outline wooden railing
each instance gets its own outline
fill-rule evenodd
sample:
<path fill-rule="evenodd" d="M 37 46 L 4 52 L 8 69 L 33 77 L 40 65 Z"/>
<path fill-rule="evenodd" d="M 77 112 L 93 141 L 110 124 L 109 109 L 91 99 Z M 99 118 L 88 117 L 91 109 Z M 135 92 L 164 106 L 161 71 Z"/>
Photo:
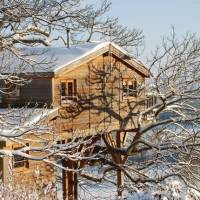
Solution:
<path fill-rule="evenodd" d="M 77 96 L 61 96 L 61 106 L 69 107 L 75 105 L 73 104 L 77 102 Z"/>

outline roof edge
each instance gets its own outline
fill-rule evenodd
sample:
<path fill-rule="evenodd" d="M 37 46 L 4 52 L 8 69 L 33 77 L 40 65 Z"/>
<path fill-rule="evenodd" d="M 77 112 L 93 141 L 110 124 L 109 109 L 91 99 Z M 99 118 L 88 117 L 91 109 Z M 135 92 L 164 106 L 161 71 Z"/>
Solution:
<path fill-rule="evenodd" d="M 81 65 L 75 66 L 77 67 L 70 68 L 67 66 L 75 64 L 77 62 L 81 59 L 85 58 L 88 56 L 92 55 L 92 54 L 101 50 L 101 52 L 100 54 L 98 53 L 90 59 L 96 58 L 95 57 L 100 55 L 102 55 L 101 54 L 105 48 L 105 52 L 104 53 L 108 51 L 108 48 L 106 48 L 110 45 L 121 52 L 123 54 L 127 56 L 132 62 L 127 63 L 144 75 L 146 76 L 144 77 L 149 77 L 150 75 L 149 70 L 145 67 L 143 63 L 139 61 L 128 53 L 127 51 L 115 43 L 113 42 L 105 42 L 101 43 L 89 51 L 80 56 L 73 60 L 57 68 L 52 72 L 55 74 L 59 74 L 64 71 L 66 67 L 67 68 L 67 72 L 72 70 Z M 141 66 L 138 68 L 142 68 L 142 70 L 137 68 L 136 68 L 135 64 Z"/>

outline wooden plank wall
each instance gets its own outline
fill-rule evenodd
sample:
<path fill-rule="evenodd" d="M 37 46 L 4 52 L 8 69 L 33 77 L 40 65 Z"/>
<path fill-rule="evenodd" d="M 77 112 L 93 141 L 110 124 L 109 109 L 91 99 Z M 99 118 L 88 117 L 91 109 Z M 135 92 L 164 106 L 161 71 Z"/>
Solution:
<path fill-rule="evenodd" d="M 65 108 L 61 109 L 62 116 L 59 122 L 59 127 L 61 132 L 68 132 L 82 130 L 86 130 L 95 133 L 103 131 L 107 131 L 120 127 L 118 126 L 132 127 L 136 126 L 136 116 L 139 110 L 143 109 L 143 105 L 134 108 L 135 102 L 144 98 L 144 93 L 143 93 L 136 97 L 132 97 L 128 98 L 122 97 L 122 79 L 125 78 L 136 79 L 139 85 L 144 81 L 144 76 L 136 70 L 134 70 L 115 55 L 104 54 L 89 62 L 83 64 L 77 68 L 69 72 L 63 73 L 55 78 L 53 91 L 54 95 L 53 102 L 54 106 L 60 105 L 60 92 L 59 88 L 61 80 L 71 80 L 76 79 L 77 83 L 78 103 L 77 108 L 69 113 Z M 135 113 L 134 117 L 130 113 Z"/>

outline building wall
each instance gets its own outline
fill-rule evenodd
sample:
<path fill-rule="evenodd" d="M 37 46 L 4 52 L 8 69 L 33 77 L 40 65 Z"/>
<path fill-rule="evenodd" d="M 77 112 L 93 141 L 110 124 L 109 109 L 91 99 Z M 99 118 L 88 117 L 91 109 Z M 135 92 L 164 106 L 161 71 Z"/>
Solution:
<path fill-rule="evenodd" d="M 60 109 L 61 118 L 58 124 L 59 131 L 63 133 L 65 137 L 73 131 L 78 134 L 95 134 L 102 131 L 109 131 L 121 127 L 125 128 L 136 127 L 137 116 L 138 111 L 145 108 L 143 104 L 135 107 L 135 103 L 143 98 L 144 98 L 144 91 L 135 97 L 123 97 L 122 92 L 122 85 L 123 79 L 136 79 L 139 85 L 144 82 L 144 76 L 132 68 L 116 56 L 112 56 L 105 54 L 98 57 L 87 63 L 82 64 L 77 68 L 69 72 L 64 73 L 54 78 L 53 101 L 54 106 L 60 105 L 60 83 L 64 80 L 72 80 L 76 79 L 78 100 L 73 106 Z M 135 113 L 135 116 L 134 116 L 130 113 Z"/>

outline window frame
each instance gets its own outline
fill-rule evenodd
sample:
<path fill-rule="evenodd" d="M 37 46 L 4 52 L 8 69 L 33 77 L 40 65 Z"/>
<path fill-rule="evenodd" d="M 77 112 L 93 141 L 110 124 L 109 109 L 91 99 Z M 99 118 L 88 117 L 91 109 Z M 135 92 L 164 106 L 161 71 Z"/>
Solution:
<path fill-rule="evenodd" d="M 122 98 L 132 98 L 137 97 L 137 81 L 136 79 L 128 78 L 123 78 L 122 81 Z M 132 88 L 129 87 L 131 86 Z M 130 91 L 131 90 L 133 91 Z"/>
<path fill-rule="evenodd" d="M 65 80 L 67 79 L 62 79 L 60 82 L 60 97 L 61 103 L 62 105 L 62 101 L 67 100 L 75 100 L 77 97 L 77 80 L 75 79 L 71 79 Z M 72 95 L 69 95 L 69 84 L 72 83 Z M 62 84 L 65 84 L 65 94 L 62 90 Z M 64 94 L 66 95 L 61 95 Z"/>
<path fill-rule="evenodd" d="M 72 90 L 72 96 L 77 96 L 77 80 L 75 79 L 71 79 L 69 80 L 62 80 L 60 81 L 60 94 L 63 94 L 61 92 L 62 92 L 61 89 L 62 90 L 61 86 L 64 82 L 65 86 L 65 96 L 69 95 L 68 94 L 68 86 L 69 88 L 68 84 L 71 83 L 72 83 L 72 88 L 73 92 Z M 62 96 L 64 95 L 60 95 Z"/>
<path fill-rule="evenodd" d="M 18 155 L 14 155 L 12 160 L 13 162 L 13 168 L 18 169 L 23 167 L 28 168 L 29 168 L 29 163 L 28 159 L 22 156 Z M 18 150 L 24 147 L 24 146 L 13 145 L 12 149 L 14 150 Z M 29 146 L 28 142 L 26 145 L 27 146 Z M 29 154 L 28 150 L 26 153 Z M 18 159 L 20 160 L 16 160 L 16 158 Z"/>

